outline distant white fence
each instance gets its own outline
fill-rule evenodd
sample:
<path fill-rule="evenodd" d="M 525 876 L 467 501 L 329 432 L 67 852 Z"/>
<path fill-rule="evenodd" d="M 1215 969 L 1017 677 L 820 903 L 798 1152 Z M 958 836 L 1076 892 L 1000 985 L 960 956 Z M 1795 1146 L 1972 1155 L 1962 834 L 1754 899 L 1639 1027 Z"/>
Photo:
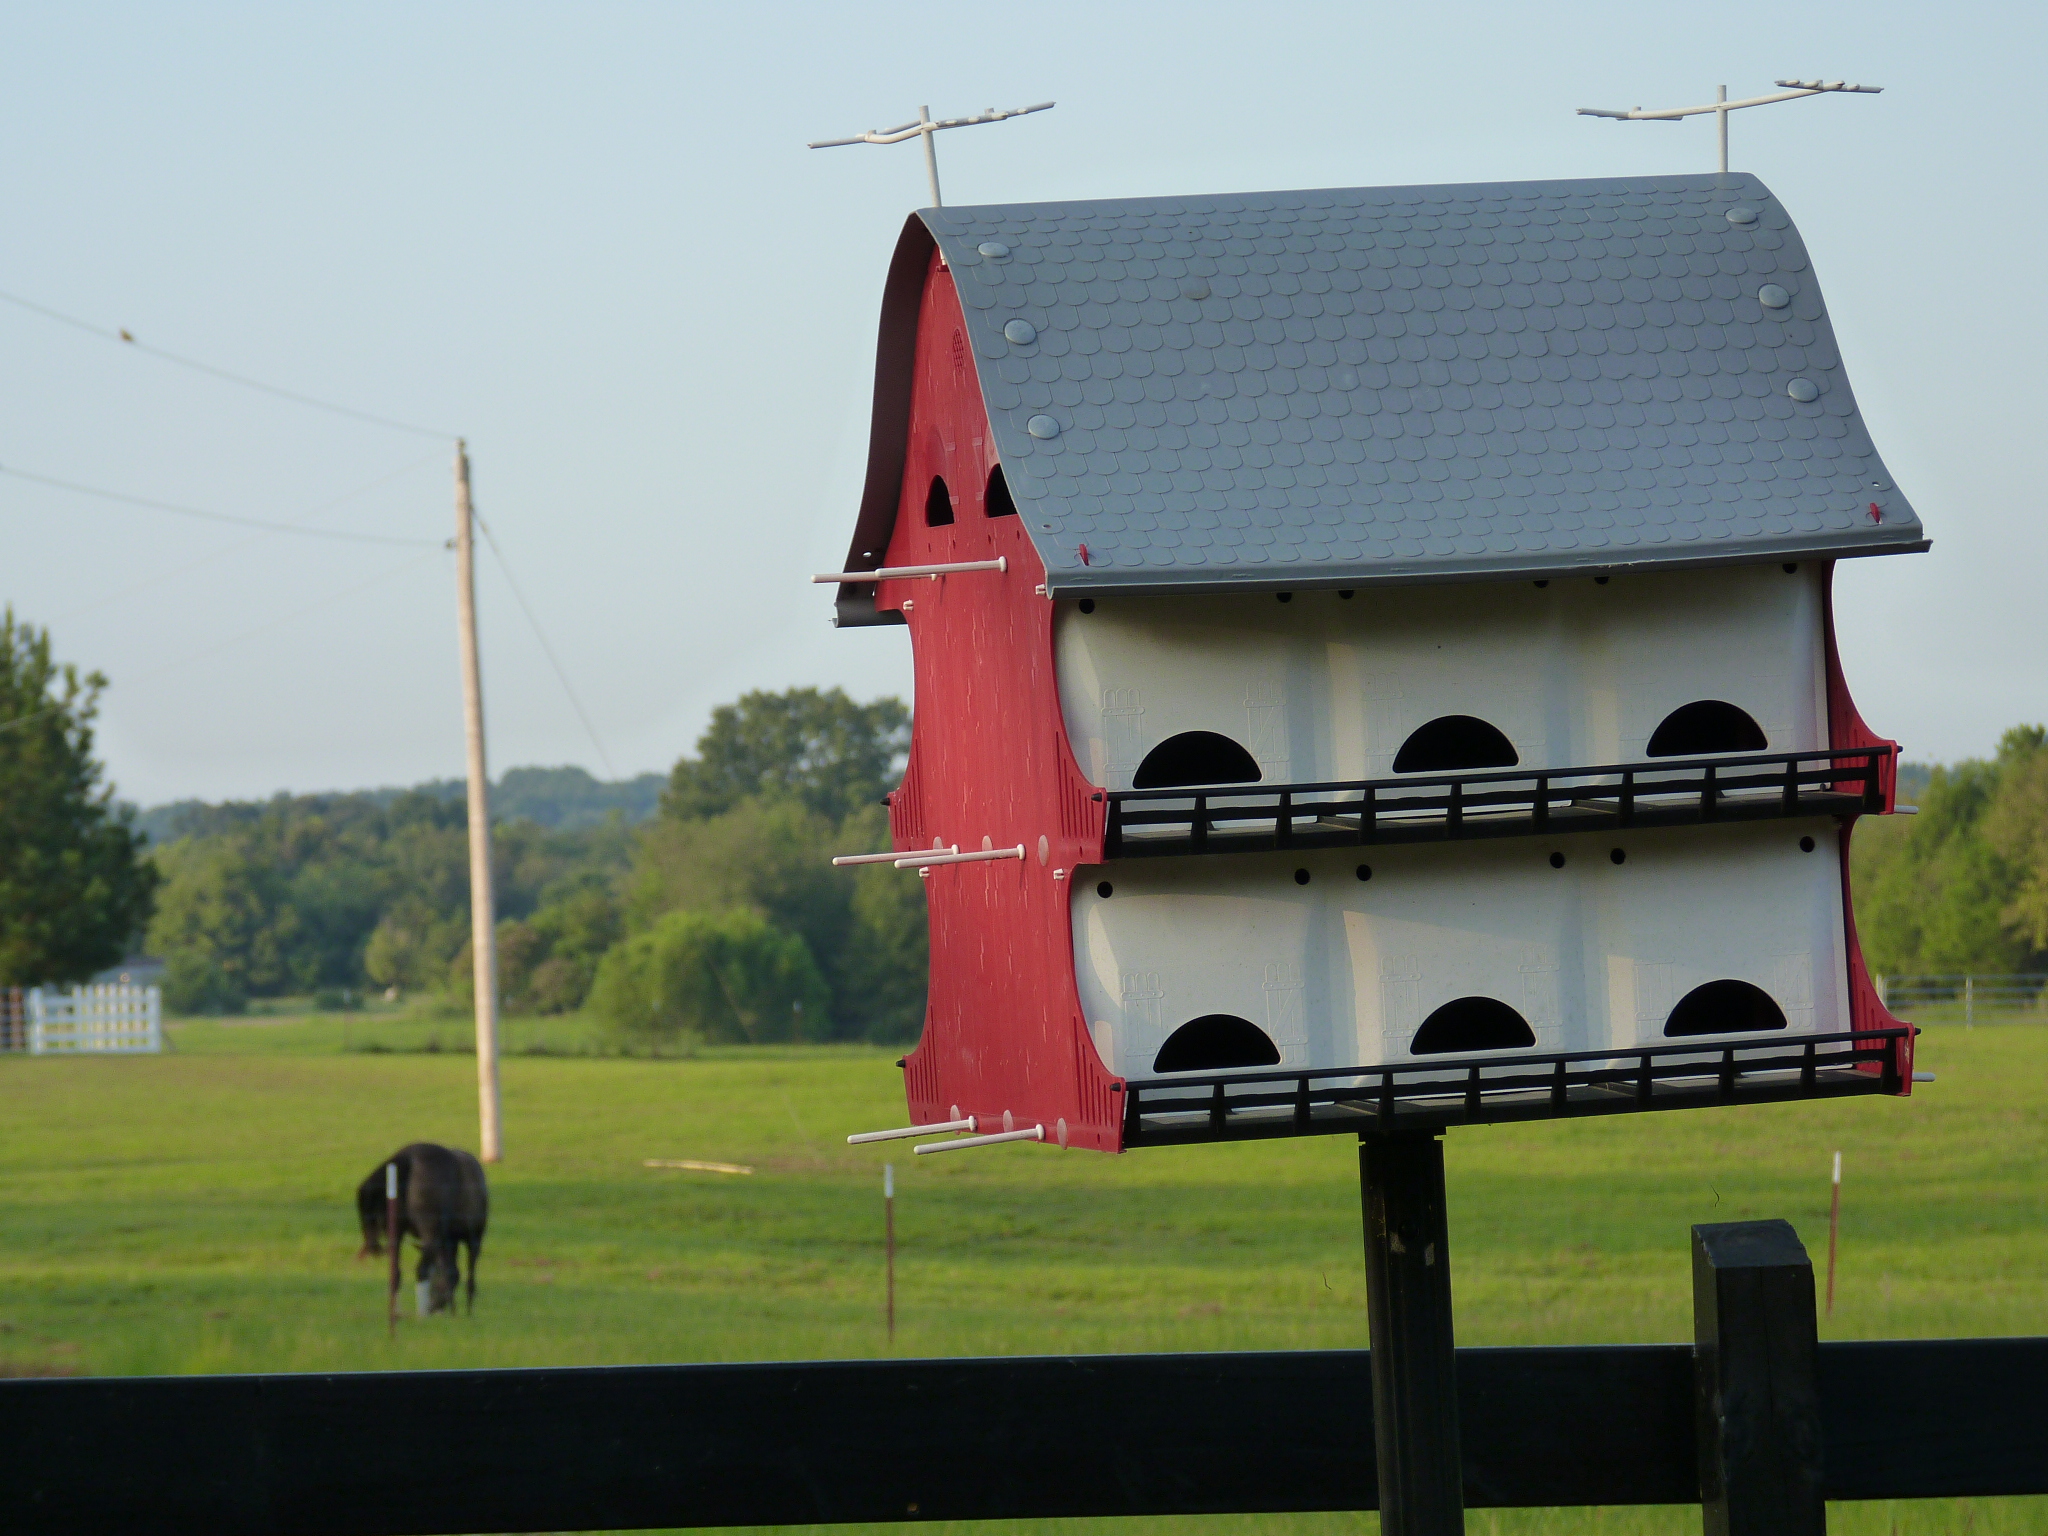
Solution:
<path fill-rule="evenodd" d="M 1959 1012 L 1964 1023 L 2048 1017 L 2048 974 L 1964 974 L 1942 975 L 1881 975 L 1873 978 L 1881 997 L 1896 1015 L 1910 1009 L 1936 1007 L 1946 1014 Z"/>
<path fill-rule="evenodd" d="M 0 992 L 0 1050 L 24 1051 L 32 1055 L 98 1053 L 154 1053 L 162 1051 L 161 988 L 119 984 L 96 984 L 61 990 L 54 988 L 8 989 Z"/>

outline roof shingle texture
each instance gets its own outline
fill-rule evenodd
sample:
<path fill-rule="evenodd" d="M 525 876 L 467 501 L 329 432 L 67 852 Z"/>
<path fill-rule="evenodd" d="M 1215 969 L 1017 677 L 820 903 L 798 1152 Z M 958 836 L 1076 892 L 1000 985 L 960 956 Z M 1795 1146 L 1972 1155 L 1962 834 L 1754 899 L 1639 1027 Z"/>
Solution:
<path fill-rule="evenodd" d="M 958 288 L 1001 461 L 1056 593 L 1475 578 L 1567 569 L 1873 553 L 1926 547 L 1925 531 L 1879 459 L 1856 408 L 1805 248 L 1779 202 L 1752 176 L 1735 175 L 1315 191 L 924 210 Z"/>

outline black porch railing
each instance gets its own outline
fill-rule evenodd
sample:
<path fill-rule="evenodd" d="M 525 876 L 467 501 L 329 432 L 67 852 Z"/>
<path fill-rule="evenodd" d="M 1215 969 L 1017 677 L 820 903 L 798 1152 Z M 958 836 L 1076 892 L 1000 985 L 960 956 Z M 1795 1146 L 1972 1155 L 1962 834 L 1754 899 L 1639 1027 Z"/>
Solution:
<path fill-rule="evenodd" d="M 1260 852 L 1540 835 L 1790 817 L 1847 816 L 1884 810 L 1882 767 L 1897 748 L 1889 745 L 1778 754 L 1751 754 L 1627 764 L 1317 783 L 1107 791 L 1106 859 L 1232 852 Z"/>
<path fill-rule="evenodd" d="M 1236 1071 L 1126 1080 L 1122 1086 L 1125 1147 L 1408 1129 L 1867 1094 L 1895 1094 L 1900 1090 L 1898 1043 L 1914 1033 L 1909 1025 L 1875 1030 L 1733 1041 L 1668 1041 L 1632 1047 L 1557 1053 L 1533 1052 L 1331 1069 Z"/>

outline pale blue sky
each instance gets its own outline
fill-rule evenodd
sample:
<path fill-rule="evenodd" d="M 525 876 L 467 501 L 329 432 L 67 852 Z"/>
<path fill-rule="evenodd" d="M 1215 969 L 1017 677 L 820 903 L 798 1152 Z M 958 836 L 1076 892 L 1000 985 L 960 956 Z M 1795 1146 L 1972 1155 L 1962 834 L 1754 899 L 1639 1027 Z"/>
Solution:
<path fill-rule="evenodd" d="M 1617 124 L 1575 117 L 1575 106 L 1686 105 L 1813 73 L 1883 84 L 1883 96 L 1801 101 L 1736 116 L 1733 158 L 1783 197 L 1810 246 L 1870 430 L 1936 540 L 1932 555 L 1844 563 L 1838 577 L 1843 653 L 1865 716 L 1921 758 L 1986 753 L 2007 724 L 2048 715 L 2047 524 L 2039 471 L 2044 303 L 2042 12 L 1984 5 L 937 5 L 25 5 L 16 0 L 0 55 L 0 289 L 297 390 L 469 436 L 478 495 L 621 774 L 666 766 L 691 745 L 712 706 L 748 688 L 837 683 L 862 696 L 910 688 L 904 631 L 833 632 L 809 575 L 843 556 L 862 469 L 879 286 L 898 226 L 925 195 L 916 145 L 807 152 L 803 142 L 907 119 L 1058 99 L 1056 111 L 941 139 L 946 195 L 956 202 L 1711 170 L 1711 123 Z M 425 550 L 249 534 L 0 477 L 0 598 L 54 631 L 62 655 L 110 675 L 102 742 L 122 795 L 146 802 L 404 782 L 461 771 L 450 556 Z M 397 478 L 320 514 L 322 524 L 434 541 L 452 527 L 444 446 L 260 397 L 0 304 L 0 466 L 243 515 L 295 520 L 386 474 Z M 492 765 L 575 762 L 606 772 L 494 568 L 481 588 Z"/>

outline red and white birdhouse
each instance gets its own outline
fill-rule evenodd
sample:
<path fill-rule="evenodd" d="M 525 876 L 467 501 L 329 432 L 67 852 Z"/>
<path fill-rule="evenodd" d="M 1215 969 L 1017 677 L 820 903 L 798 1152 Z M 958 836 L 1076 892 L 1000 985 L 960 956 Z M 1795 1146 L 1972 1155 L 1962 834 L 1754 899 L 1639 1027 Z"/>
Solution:
<path fill-rule="evenodd" d="M 1777 199 L 1748 175 L 1316 191 L 924 210 L 905 225 L 883 298 L 869 473 L 836 621 L 909 626 L 917 679 L 913 748 L 891 808 L 896 860 L 927 879 L 932 966 L 926 1028 L 904 1071 L 915 1123 L 1100 1148 L 1909 1089 L 1910 1031 L 1886 1014 L 1858 955 L 1846 872 L 1855 818 L 1892 810 L 1896 746 L 1866 728 L 1849 697 L 1829 617 L 1834 562 L 1928 547 L 1861 422 L 1805 248 Z"/>

